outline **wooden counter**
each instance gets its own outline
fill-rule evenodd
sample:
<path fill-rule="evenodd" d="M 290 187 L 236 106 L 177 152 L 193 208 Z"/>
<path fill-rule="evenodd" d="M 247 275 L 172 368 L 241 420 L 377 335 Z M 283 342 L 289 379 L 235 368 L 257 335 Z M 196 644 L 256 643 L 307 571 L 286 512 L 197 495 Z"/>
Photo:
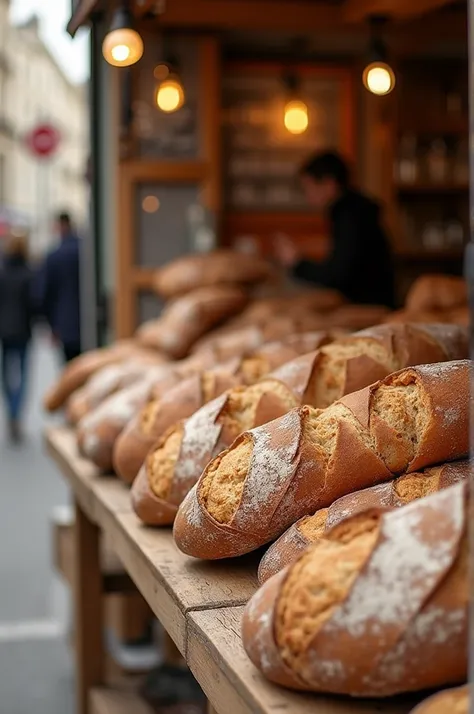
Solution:
<path fill-rule="evenodd" d="M 181 652 L 216 712 L 230 714 L 378 714 L 406 714 L 412 706 L 406 702 L 366 702 L 296 694 L 270 684 L 262 678 L 245 655 L 240 638 L 240 621 L 244 605 L 256 589 L 256 556 L 225 562 L 199 562 L 180 553 L 174 544 L 170 529 L 152 529 L 142 526 L 131 509 L 128 488 L 114 477 L 101 475 L 96 468 L 78 455 L 73 433 L 64 427 L 47 430 L 45 439 L 48 451 L 70 484 L 76 501 L 75 562 L 76 667 L 78 696 L 77 714 L 129 714 L 148 711 L 148 707 L 126 704 L 137 700 L 129 693 L 125 696 L 103 690 L 104 672 L 102 605 L 101 601 L 103 581 L 100 565 L 100 534 L 101 530 L 123 564 L 125 569 Z"/>

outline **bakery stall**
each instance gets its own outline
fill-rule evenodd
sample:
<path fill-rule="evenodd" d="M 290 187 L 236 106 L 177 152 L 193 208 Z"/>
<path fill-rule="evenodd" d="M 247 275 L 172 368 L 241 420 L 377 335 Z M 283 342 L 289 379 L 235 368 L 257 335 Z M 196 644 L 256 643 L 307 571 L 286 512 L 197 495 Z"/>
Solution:
<path fill-rule="evenodd" d="M 68 552 L 58 540 L 56 560 L 74 589 L 77 714 L 146 714 L 181 711 L 214 714 L 377 714 L 437 714 L 467 706 L 467 498 L 470 376 L 467 291 L 460 273 L 469 230 L 469 201 L 466 4 L 439 0 L 181 0 L 118 2 L 78 0 L 69 23 L 71 35 L 88 22 L 91 27 L 92 220 L 94 237 L 87 246 L 90 288 L 86 297 L 91 349 L 67 366 L 44 400 L 48 412 L 64 411 L 64 425 L 46 429 L 45 447 L 74 493 L 75 513 Z M 330 145 L 349 159 L 358 185 L 383 203 L 398 269 L 399 311 L 376 305 L 349 305 L 337 291 L 294 287 L 274 266 L 272 243 L 281 232 L 318 260 L 331 248 L 324 219 L 306 206 L 295 174 L 308 152 Z M 153 615 L 160 623 L 162 663 L 155 672 L 153 697 L 143 680 L 113 668 L 103 635 L 111 616 L 110 597 L 126 598 L 113 627 L 129 633 Z"/>

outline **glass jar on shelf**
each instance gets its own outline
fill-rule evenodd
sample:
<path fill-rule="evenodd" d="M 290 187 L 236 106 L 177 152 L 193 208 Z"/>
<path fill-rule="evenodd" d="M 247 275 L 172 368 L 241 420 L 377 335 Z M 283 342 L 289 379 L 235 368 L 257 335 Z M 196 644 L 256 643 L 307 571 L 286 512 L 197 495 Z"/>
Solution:
<path fill-rule="evenodd" d="M 467 139 L 462 139 L 458 142 L 454 153 L 453 168 L 453 179 L 455 183 L 462 184 L 467 184 L 469 181 L 469 157 L 468 140 Z"/>
<path fill-rule="evenodd" d="M 398 181 L 402 184 L 411 184 L 416 182 L 418 178 L 418 144 L 416 136 L 412 134 L 406 134 L 401 137 L 396 170 Z"/>
<path fill-rule="evenodd" d="M 426 163 L 428 179 L 434 183 L 442 183 L 446 181 L 448 177 L 448 151 L 446 143 L 443 138 L 437 138 L 431 142 L 426 155 Z"/>
<path fill-rule="evenodd" d="M 458 217 L 454 216 L 447 219 L 444 226 L 445 247 L 454 250 L 462 248 L 464 243 L 464 229 L 462 223 Z"/>
<path fill-rule="evenodd" d="M 438 221 L 430 221 L 424 225 L 421 236 L 423 247 L 428 251 L 442 250 L 444 247 L 444 234 L 443 225 Z"/>

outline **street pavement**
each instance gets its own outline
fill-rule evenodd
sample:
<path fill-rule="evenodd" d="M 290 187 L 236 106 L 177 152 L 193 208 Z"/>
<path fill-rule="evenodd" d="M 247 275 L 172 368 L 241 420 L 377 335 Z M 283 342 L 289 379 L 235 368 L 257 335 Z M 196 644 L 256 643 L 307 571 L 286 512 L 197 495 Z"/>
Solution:
<path fill-rule="evenodd" d="M 66 640 L 70 625 L 69 592 L 52 568 L 51 521 L 54 508 L 69 505 L 69 493 L 55 467 L 43 452 L 42 433 L 46 420 L 41 408 L 41 396 L 57 372 L 59 361 L 46 336 L 38 335 L 34 340 L 30 357 L 28 399 L 25 411 L 25 440 L 20 446 L 9 444 L 3 410 L 0 414 L 0 641 L 0 714 L 74 714 L 74 689 L 71 653 Z"/>

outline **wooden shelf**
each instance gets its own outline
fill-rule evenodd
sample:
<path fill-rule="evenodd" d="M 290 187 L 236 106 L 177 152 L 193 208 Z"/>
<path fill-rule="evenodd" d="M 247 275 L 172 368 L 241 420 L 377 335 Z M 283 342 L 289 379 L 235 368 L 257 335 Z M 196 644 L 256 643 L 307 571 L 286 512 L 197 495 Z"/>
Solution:
<path fill-rule="evenodd" d="M 399 194 L 427 195 L 432 194 L 434 195 L 460 193 L 468 193 L 470 184 L 466 183 L 416 183 L 414 184 L 397 184 L 396 188 Z"/>
<path fill-rule="evenodd" d="M 141 698 L 137 694 L 116 689 L 99 688 L 91 691 L 90 696 L 90 710 L 91 714 L 155 714 L 154 710 Z"/>
<path fill-rule="evenodd" d="M 402 250 L 394 252 L 396 259 L 413 261 L 448 260 L 452 261 L 457 260 L 462 260 L 464 255 L 464 250 L 431 250 L 418 249 L 414 250 Z"/>

